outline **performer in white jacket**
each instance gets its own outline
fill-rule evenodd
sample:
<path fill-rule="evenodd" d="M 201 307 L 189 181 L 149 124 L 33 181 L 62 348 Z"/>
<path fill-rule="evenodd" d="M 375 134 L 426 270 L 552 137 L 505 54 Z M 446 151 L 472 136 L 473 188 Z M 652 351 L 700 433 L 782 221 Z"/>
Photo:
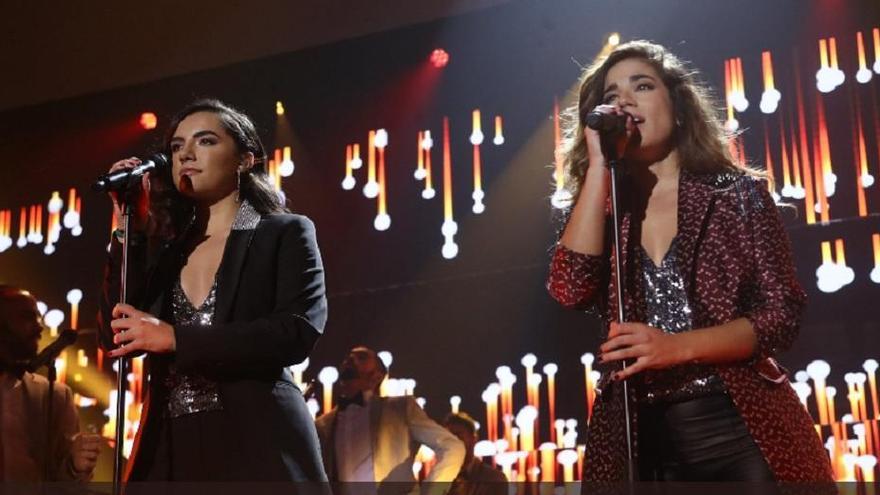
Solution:
<path fill-rule="evenodd" d="M 326 472 L 331 482 L 373 482 L 378 493 L 407 493 L 417 488 L 413 472 L 413 462 L 420 445 L 425 445 L 434 451 L 437 460 L 426 481 L 431 482 L 447 482 L 434 486 L 445 492 L 457 475 L 465 456 L 464 444 L 443 427 L 428 417 L 412 397 L 379 397 L 378 389 L 387 371 L 374 350 L 364 347 L 353 348 L 342 364 L 340 376 L 340 399 L 336 407 L 316 420 Z"/>

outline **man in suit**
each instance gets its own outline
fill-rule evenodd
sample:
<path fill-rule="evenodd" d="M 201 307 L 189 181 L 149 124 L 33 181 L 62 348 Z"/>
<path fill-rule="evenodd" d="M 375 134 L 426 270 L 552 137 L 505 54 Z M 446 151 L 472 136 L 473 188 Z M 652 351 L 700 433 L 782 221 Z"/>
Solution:
<path fill-rule="evenodd" d="M 457 475 L 465 457 L 464 444 L 441 426 L 429 418 L 412 397 L 380 397 L 378 391 L 387 371 L 374 350 L 364 347 L 354 347 L 342 363 L 340 375 L 340 399 L 337 406 L 316 420 L 325 468 L 331 481 L 346 483 L 345 487 L 351 488 L 350 482 L 372 482 L 379 493 L 405 493 L 417 488 L 413 470 L 413 460 L 421 444 L 434 450 L 436 461 L 425 482 L 447 482 L 433 487 L 445 491 Z"/>
<path fill-rule="evenodd" d="M 444 426 L 464 443 L 466 451 L 466 456 L 460 470 L 451 487 L 449 495 L 505 495 L 508 491 L 507 479 L 501 471 L 485 463 L 474 455 L 474 447 L 478 440 L 475 420 L 465 412 L 449 413 L 444 420 Z"/>
<path fill-rule="evenodd" d="M 6 285 L 0 285 L 0 481 L 28 482 L 47 481 L 88 481 L 93 473 L 103 440 L 97 435 L 79 433 L 78 419 L 70 388 L 60 382 L 54 386 L 52 428 L 47 432 L 48 379 L 25 371 L 26 364 L 36 356 L 38 344 L 43 327 L 34 297 L 25 290 Z"/>

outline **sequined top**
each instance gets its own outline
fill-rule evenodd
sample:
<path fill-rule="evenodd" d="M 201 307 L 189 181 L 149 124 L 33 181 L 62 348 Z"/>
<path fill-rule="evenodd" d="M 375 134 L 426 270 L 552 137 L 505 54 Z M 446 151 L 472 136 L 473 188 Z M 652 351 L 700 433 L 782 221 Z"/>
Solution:
<path fill-rule="evenodd" d="M 807 295 L 798 282 L 788 237 L 766 183 L 744 174 L 698 174 L 682 170 L 679 181 L 676 263 L 687 290 L 693 328 L 705 328 L 742 318 L 748 319 L 757 337 L 753 358 L 713 367 L 771 468 L 777 482 L 829 482 L 833 479 L 828 454 L 816 433 L 811 419 L 778 368 L 771 378 L 756 369 L 758 363 L 775 368 L 769 358 L 790 347 L 796 338 Z M 551 295 L 565 308 L 590 310 L 607 321 L 615 321 L 617 311 L 613 253 L 595 256 L 576 253 L 559 244 L 555 250 L 547 285 Z M 618 482 L 627 476 L 628 463 L 624 407 L 622 387 L 611 387 L 597 398 L 589 424 L 583 478 L 587 482 Z M 624 312 L 645 321 L 643 285 L 640 279 L 630 281 L 624 291 Z M 621 252 L 633 254 L 620 260 L 625 275 L 639 259 L 637 249 L 630 249 L 629 243 L 636 238 L 629 213 L 624 215 L 620 224 Z M 632 416 L 631 431 L 638 431 L 637 414 Z"/>
<path fill-rule="evenodd" d="M 175 418 L 189 414 L 200 412 L 222 410 L 217 383 L 199 375 L 178 373 L 172 363 L 165 384 L 169 390 L 168 413 L 171 418 Z M 181 285 L 180 276 L 177 281 L 172 291 L 172 303 L 174 324 L 189 325 L 193 324 L 206 326 L 212 324 L 215 310 L 217 282 L 216 278 L 204 302 L 197 309 L 188 299 Z"/>
<path fill-rule="evenodd" d="M 692 313 L 682 277 L 678 268 L 676 256 L 676 247 L 678 236 L 673 239 L 668 251 L 658 267 L 643 248 L 639 246 L 643 278 L 646 315 L 646 324 L 669 333 L 681 333 L 692 329 Z M 640 397 L 647 402 L 670 401 L 679 401 L 724 391 L 723 383 L 710 367 L 697 364 L 683 364 L 664 370 L 648 370 L 643 373 L 643 385 L 637 388 Z"/>

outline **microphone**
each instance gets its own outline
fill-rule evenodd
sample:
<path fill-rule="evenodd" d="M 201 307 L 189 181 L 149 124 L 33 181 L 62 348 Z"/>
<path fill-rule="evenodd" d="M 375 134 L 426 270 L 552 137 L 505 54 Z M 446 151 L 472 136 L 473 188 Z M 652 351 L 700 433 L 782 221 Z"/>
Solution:
<path fill-rule="evenodd" d="M 78 336 L 77 330 L 65 329 L 60 334 L 56 340 L 44 349 L 25 366 L 25 370 L 32 373 L 41 367 L 45 366 L 54 361 L 63 350 L 75 342 Z"/>
<path fill-rule="evenodd" d="M 628 116 L 625 114 L 620 115 L 604 113 L 594 110 L 587 114 L 586 119 L 586 126 L 601 133 L 614 134 L 624 133 L 626 129 L 626 121 Z"/>
<path fill-rule="evenodd" d="M 121 192 L 127 189 L 133 184 L 139 183 L 142 176 L 146 173 L 155 170 L 159 170 L 169 166 L 168 156 L 163 153 L 156 153 L 142 160 L 141 164 L 129 169 L 123 169 L 100 176 L 92 186 L 92 189 L 97 192 Z"/>

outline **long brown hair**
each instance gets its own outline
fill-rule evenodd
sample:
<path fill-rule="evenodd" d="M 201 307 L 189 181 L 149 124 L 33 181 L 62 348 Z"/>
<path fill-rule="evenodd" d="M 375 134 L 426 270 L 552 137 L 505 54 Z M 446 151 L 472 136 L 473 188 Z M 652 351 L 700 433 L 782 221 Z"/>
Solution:
<path fill-rule="evenodd" d="M 648 41 L 638 40 L 619 45 L 583 71 L 579 86 L 578 103 L 567 111 L 566 140 L 563 153 L 566 172 L 566 187 L 576 198 L 582 184 L 588 164 L 587 148 L 583 134 L 587 114 L 602 102 L 606 76 L 611 67 L 624 59 L 637 58 L 646 61 L 655 69 L 670 93 L 677 128 L 674 137 L 683 170 L 700 173 L 736 172 L 749 173 L 753 171 L 736 163 L 729 152 L 728 143 L 732 135 L 725 130 L 707 87 L 697 79 L 697 72 L 688 68 L 686 64 L 662 46 Z"/>

